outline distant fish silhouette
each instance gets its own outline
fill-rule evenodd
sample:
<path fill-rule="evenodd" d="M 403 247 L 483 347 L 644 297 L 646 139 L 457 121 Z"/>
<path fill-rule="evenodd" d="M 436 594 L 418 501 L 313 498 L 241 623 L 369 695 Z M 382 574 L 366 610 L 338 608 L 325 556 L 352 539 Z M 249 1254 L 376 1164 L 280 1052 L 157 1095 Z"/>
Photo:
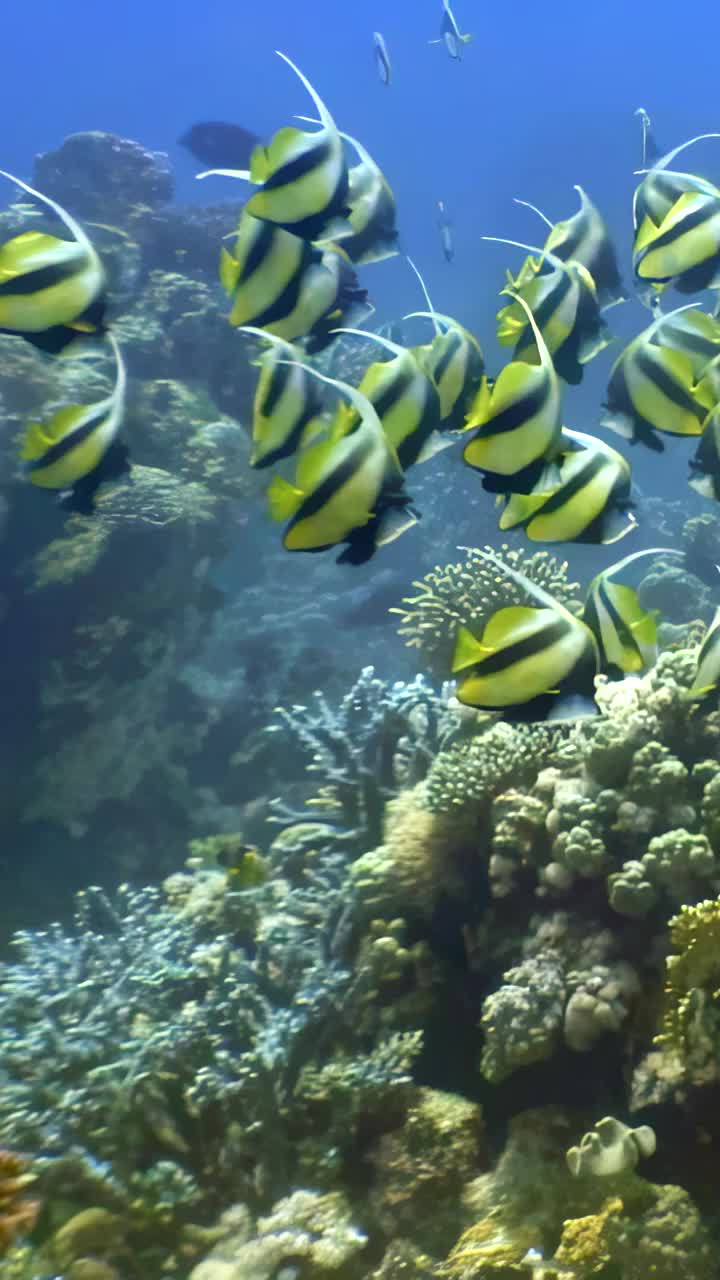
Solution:
<path fill-rule="evenodd" d="M 391 81 L 391 65 L 386 43 L 382 33 L 375 31 L 373 35 L 374 50 L 376 66 L 380 80 L 384 85 L 389 86 Z"/>
<path fill-rule="evenodd" d="M 198 161 L 211 167 L 230 168 L 248 168 L 253 148 L 260 142 L 259 136 L 240 126 L 225 122 L 212 121 L 195 123 L 178 139 L 179 144 L 187 149 Z"/>

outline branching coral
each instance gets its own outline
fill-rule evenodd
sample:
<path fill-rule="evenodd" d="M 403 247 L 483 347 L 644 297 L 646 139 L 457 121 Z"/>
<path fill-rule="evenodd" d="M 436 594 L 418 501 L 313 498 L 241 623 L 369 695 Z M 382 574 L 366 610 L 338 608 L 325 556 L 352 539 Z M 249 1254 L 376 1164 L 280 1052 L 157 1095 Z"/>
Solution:
<path fill-rule="evenodd" d="M 378 1037 L 378 1004 L 361 964 L 355 976 L 333 959 L 334 940 L 343 905 L 329 881 L 321 899 L 272 881 L 254 890 L 226 893 L 222 912 L 213 893 L 209 915 L 196 895 L 193 914 L 183 908 L 181 886 L 175 876 L 170 907 L 159 890 L 120 890 L 114 901 L 98 889 L 79 896 L 72 932 L 53 926 L 44 934 L 22 933 L 15 938 L 20 961 L 5 968 L 0 984 L 0 1141 L 43 1152 L 37 1163 L 38 1185 L 48 1198 L 118 1212 L 151 1273 L 147 1251 L 175 1245 L 182 1225 L 201 1220 L 239 1195 L 260 1205 L 292 1185 L 294 1169 L 311 1179 L 321 1177 L 326 1154 L 325 1134 L 337 1096 L 317 1107 L 318 1069 L 345 1081 L 342 1105 L 345 1139 L 336 1149 L 335 1165 L 351 1158 L 356 1135 L 346 1108 L 355 1080 L 371 1090 L 377 1115 L 402 1105 L 409 1064 L 419 1047 L 419 1035 Z M 248 916 L 241 903 L 248 893 L 261 903 L 253 938 L 247 938 Z M 353 1099 L 361 1122 L 363 1091 Z"/>
<path fill-rule="evenodd" d="M 308 811 L 298 813 L 279 800 L 274 801 L 274 819 L 287 824 L 315 818 L 331 821 L 337 828 L 337 841 L 358 853 L 376 847 L 382 841 L 384 805 L 401 787 L 411 786 L 426 776 L 436 752 L 458 732 L 460 718 L 449 709 L 446 699 L 435 693 L 420 675 L 413 682 L 391 684 L 376 677 L 372 667 L 367 667 L 336 710 L 317 691 L 312 711 L 306 707 L 278 708 L 278 713 L 290 738 L 311 757 L 307 770 L 321 779 L 320 793 L 307 801 Z"/>
<path fill-rule="evenodd" d="M 391 610 L 402 617 L 398 632 L 408 645 L 418 650 L 427 669 L 440 679 L 447 679 L 458 626 L 463 625 L 479 635 L 486 621 L 495 610 L 512 604 L 532 602 L 524 599 L 516 583 L 508 577 L 502 577 L 496 568 L 477 551 L 470 548 L 464 561 L 436 568 L 412 585 L 418 588 L 418 595 L 404 599 L 400 608 Z M 499 549 L 485 548 L 544 588 L 573 611 L 579 611 L 578 584 L 568 580 L 568 564 L 543 551 L 529 552 L 504 546 Z"/>

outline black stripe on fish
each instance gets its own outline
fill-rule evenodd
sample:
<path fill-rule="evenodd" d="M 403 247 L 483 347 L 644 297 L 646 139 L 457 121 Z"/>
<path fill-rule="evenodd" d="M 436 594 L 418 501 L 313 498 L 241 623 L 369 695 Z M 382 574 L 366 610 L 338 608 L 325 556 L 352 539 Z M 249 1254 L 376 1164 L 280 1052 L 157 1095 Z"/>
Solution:
<path fill-rule="evenodd" d="M 276 189 L 293 184 L 306 176 L 314 170 L 321 167 L 330 158 L 331 150 L 329 139 L 323 137 L 314 145 L 279 167 L 263 184 L 263 190 L 267 191 Z"/>
<path fill-rule="evenodd" d="M 41 457 L 32 460 L 26 465 L 29 472 L 44 469 L 56 463 L 79 444 L 88 439 L 92 434 L 106 420 L 109 410 L 105 405 L 101 410 L 97 411 L 80 426 L 70 432 L 63 438 L 50 446 Z"/>
<path fill-rule="evenodd" d="M 433 379 L 436 384 L 439 384 L 459 351 L 460 351 L 463 341 L 462 335 L 455 330 L 450 330 L 450 340 L 447 344 L 442 356 L 433 370 Z"/>
<path fill-rule="evenodd" d="M 267 380 L 264 397 L 257 407 L 260 414 L 264 417 L 270 417 L 277 406 L 291 379 L 291 366 L 278 360 L 271 369 L 270 376 Z"/>
<path fill-rule="evenodd" d="M 371 401 L 379 418 L 382 420 L 387 413 L 392 410 L 415 380 L 417 376 L 417 371 L 407 367 L 393 376 L 387 387 L 383 389 L 377 397 L 372 396 Z"/>
<path fill-rule="evenodd" d="M 663 369 L 657 366 L 650 352 L 640 347 L 634 358 L 637 369 L 673 404 L 680 408 L 690 411 L 699 421 L 703 421 L 707 411 L 698 405 L 692 394 L 676 381 Z M 658 429 L 662 429 L 661 423 Z"/>
<path fill-rule="evenodd" d="M 33 294 L 62 283 L 86 268 L 87 260 L 84 256 L 76 255 L 65 260 L 29 270 L 0 283 L 0 297 Z"/>
<path fill-rule="evenodd" d="M 692 232 L 717 215 L 720 211 L 720 200 L 706 200 L 661 234 L 654 237 L 638 255 L 638 263 L 642 262 L 649 253 L 672 244 L 681 237 Z"/>
<path fill-rule="evenodd" d="M 630 629 L 612 601 L 608 591 L 606 582 L 601 580 L 597 588 L 597 597 L 609 617 L 612 626 L 622 647 L 631 649 L 641 656 L 639 648 Z M 605 637 L 600 616 L 591 597 L 585 612 L 585 620 L 594 632 L 602 652 L 606 653 Z M 589 621 L 587 616 L 589 612 L 594 613 L 594 625 Z"/>
<path fill-rule="evenodd" d="M 516 642 L 499 649 L 479 661 L 476 668 L 480 677 L 484 678 L 490 675 L 504 672 L 513 666 L 543 652 L 562 640 L 569 632 L 571 625 L 564 617 L 559 616 L 551 622 L 544 625 L 534 633 Z"/>
<path fill-rule="evenodd" d="M 274 240 L 278 233 L 276 228 L 272 223 L 257 221 L 257 225 L 253 225 L 251 243 L 242 266 L 237 288 L 239 289 L 262 265 L 271 251 Z"/>
<path fill-rule="evenodd" d="M 530 392 L 523 395 L 512 404 L 508 406 L 478 429 L 475 438 L 490 438 L 496 435 L 508 433 L 521 427 L 537 415 L 543 407 L 548 398 L 549 390 L 549 379 L 545 377 L 542 383 L 534 386 Z"/>
<path fill-rule="evenodd" d="M 373 441 L 361 438 L 340 464 L 333 468 L 321 483 L 305 497 L 297 511 L 291 519 L 287 527 L 287 532 L 298 524 L 320 513 L 335 494 L 362 467 L 374 446 Z M 325 549 L 318 545 L 317 550 Z M 325 544 L 326 547 L 333 544 Z"/>

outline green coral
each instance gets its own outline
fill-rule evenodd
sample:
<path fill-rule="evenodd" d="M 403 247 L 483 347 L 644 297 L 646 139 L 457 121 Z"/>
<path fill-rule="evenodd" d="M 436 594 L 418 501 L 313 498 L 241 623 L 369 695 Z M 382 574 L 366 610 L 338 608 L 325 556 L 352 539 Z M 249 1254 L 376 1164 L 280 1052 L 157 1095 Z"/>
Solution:
<path fill-rule="evenodd" d="M 441 678 L 446 678 L 449 672 L 458 626 L 466 626 L 475 634 L 479 634 L 492 613 L 505 606 L 536 602 L 525 596 L 514 580 L 502 576 L 494 564 L 483 557 L 478 549 L 469 549 L 464 561 L 437 567 L 412 585 L 419 589 L 417 595 L 403 599 L 401 607 L 391 610 L 402 617 L 398 632 L 409 647 L 417 649 L 428 669 Z M 577 596 L 578 584 L 568 580 L 568 564 L 542 551 L 529 552 L 504 546 L 500 548 L 484 548 L 552 594 L 557 600 L 576 613 L 582 606 Z"/>

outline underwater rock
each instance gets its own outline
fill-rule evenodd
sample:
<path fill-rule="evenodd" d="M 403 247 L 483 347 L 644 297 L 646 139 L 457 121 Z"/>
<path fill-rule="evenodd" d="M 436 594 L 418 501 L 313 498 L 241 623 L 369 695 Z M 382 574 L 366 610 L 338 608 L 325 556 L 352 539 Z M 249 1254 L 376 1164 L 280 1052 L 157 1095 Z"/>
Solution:
<path fill-rule="evenodd" d="M 442 1257 L 464 1226 L 469 1225 L 468 1214 L 462 1203 L 462 1190 L 486 1162 L 481 1108 L 453 1094 L 427 1088 L 418 1090 L 417 1099 L 409 1107 L 402 1126 L 384 1135 L 371 1149 L 367 1157 L 377 1173 L 369 1197 L 370 1211 L 382 1234 L 389 1237 L 409 1237 L 422 1251 Z"/>
<path fill-rule="evenodd" d="M 174 195 L 174 185 L 167 154 L 145 150 L 139 143 L 109 133 L 90 131 L 69 135 L 59 148 L 36 156 L 33 171 L 33 185 L 69 209 L 79 219 L 91 219 L 106 223 L 124 219 L 135 205 L 155 209 L 169 202 Z"/>

